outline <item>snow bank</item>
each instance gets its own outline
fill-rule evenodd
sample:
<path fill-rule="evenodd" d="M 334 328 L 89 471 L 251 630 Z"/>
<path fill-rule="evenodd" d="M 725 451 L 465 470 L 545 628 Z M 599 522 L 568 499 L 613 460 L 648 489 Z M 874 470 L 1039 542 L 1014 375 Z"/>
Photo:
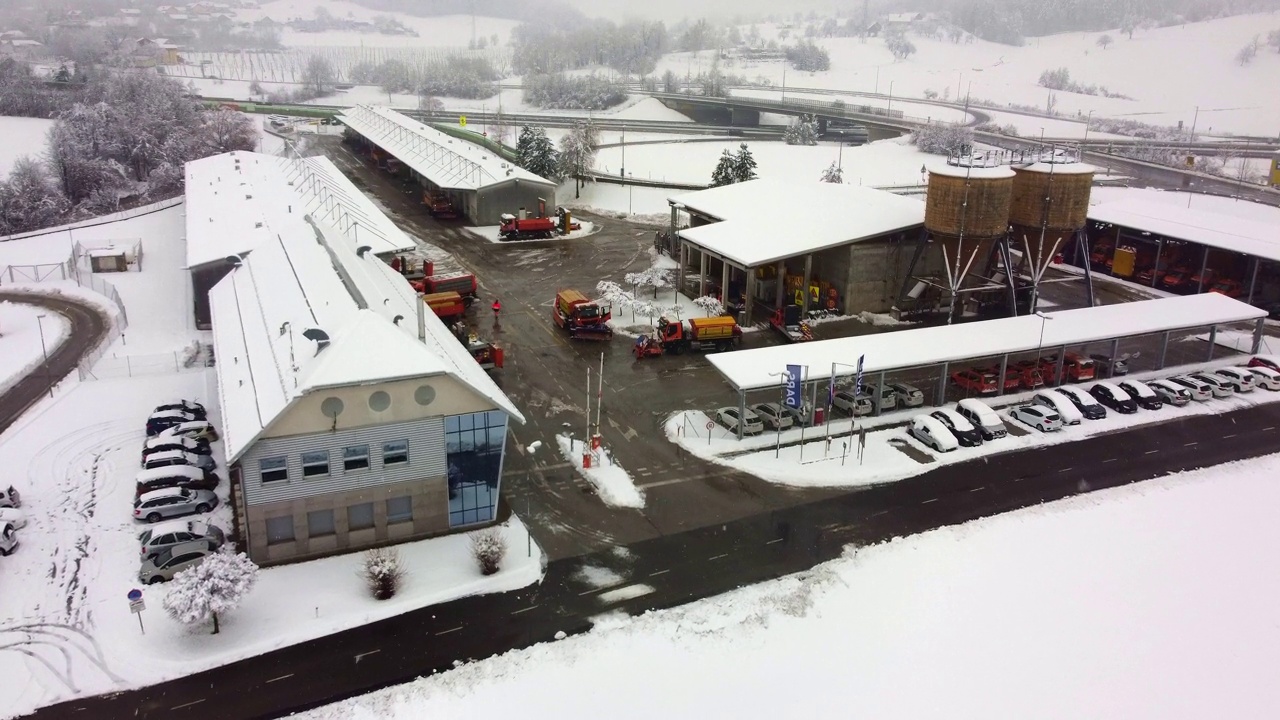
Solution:
<path fill-rule="evenodd" d="M 586 449 L 583 441 L 563 435 L 557 435 L 556 440 L 562 456 L 575 466 L 576 471 L 595 487 L 598 496 L 608 505 L 620 507 L 644 508 L 644 492 L 637 488 L 631 478 L 622 467 L 615 463 L 607 449 L 603 446 L 592 452 L 591 468 L 583 468 L 583 456 Z"/>
<path fill-rule="evenodd" d="M 45 352 L 53 353 L 67 337 L 70 327 L 69 321 L 63 315 L 37 307 L 19 303 L 1 302 L 0 307 L 0 395 L 41 366 L 45 357 Z M 43 342 L 40 336 L 43 330 Z"/>

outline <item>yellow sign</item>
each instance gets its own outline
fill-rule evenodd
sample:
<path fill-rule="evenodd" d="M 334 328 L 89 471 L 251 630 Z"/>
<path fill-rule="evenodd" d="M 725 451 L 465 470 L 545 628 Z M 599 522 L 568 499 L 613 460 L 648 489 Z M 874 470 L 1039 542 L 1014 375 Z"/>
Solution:
<path fill-rule="evenodd" d="M 466 127 L 467 123 L 467 121 L 466 116 L 460 116 L 459 119 L 459 125 L 462 127 Z"/>

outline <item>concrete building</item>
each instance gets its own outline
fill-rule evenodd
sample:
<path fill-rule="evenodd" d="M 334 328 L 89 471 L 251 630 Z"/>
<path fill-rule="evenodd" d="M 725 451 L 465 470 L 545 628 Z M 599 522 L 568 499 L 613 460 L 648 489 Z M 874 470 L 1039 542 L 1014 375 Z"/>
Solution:
<path fill-rule="evenodd" d="M 817 182 L 802 183 L 761 179 L 669 197 L 674 234 L 679 238 L 679 286 L 691 295 L 719 294 L 731 301 L 750 297 L 743 322 L 748 324 L 787 304 L 801 305 L 805 313 L 812 308 L 830 308 L 846 314 L 888 311 L 908 269 L 913 241 L 924 221 L 924 202 L 865 187 Z"/>
<path fill-rule="evenodd" d="M 557 184 L 532 173 L 494 154 L 484 147 L 444 133 L 388 108 L 362 105 L 345 110 L 337 119 L 348 128 L 348 135 L 360 147 L 394 159 L 404 166 L 403 171 L 429 195 L 447 197 L 458 211 L 476 225 L 498 225 L 503 213 L 517 214 L 522 209 L 532 216 L 555 213 Z"/>
<path fill-rule="evenodd" d="M 231 152 L 190 162 L 185 165 L 187 266 L 191 277 L 191 302 L 197 326 L 207 330 L 211 321 L 208 299 L 209 290 L 231 270 L 226 258 L 246 255 L 278 233 L 267 221 L 277 204 L 284 208 L 286 215 L 310 215 L 339 229 L 380 258 L 389 259 L 395 254 L 413 249 L 417 246 L 326 158 L 320 157 L 292 159 L 247 152 Z"/>
<path fill-rule="evenodd" d="M 247 256 L 224 251 L 229 272 L 209 290 L 222 432 L 231 480 L 236 529 L 249 555 L 259 564 L 275 564 L 478 527 L 496 520 L 508 421 L 524 422 L 519 411 L 434 315 L 426 312 L 406 280 L 373 252 L 365 226 L 343 218 L 352 207 L 335 202 L 306 208 L 294 194 L 299 184 L 324 182 L 318 177 L 262 173 L 249 189 L 240 188 L 234 176 L 251 174 L 248 165 L 274 163 L 276 159 L 235 152 L 189 171 L 188 199 L 218 191 L 219 214 L 212 219 L 194 218 L 232 239 L 252 228 L 257 238 Z"/>

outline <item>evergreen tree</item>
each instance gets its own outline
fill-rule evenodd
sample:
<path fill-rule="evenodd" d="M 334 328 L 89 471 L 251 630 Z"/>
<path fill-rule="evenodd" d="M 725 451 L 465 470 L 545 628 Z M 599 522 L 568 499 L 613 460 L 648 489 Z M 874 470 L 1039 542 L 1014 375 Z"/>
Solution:
<path fill-rule="evenodd" d="M 575 180 L 575 197 L 580 197 L 582 175 L 594 165 L 599 139 L 599 130 L 588 120 L 577 122 L 567 135 L 561 139 L 558 166 L 563 176 L 573 176 Z"/>
<path fill-rule="evenodd" d="M 518 164 L 525 169 L 546 179 L 555 180 L 559 179 L 559 163 L 555 147 L 546 134 L 545 129 L 526 126 L 521 129 L 517 147 Z"/>
<path fill-rule="evenodd" d="M 818 140 L 818 133 L 816 120 L 811 116 L 800 116 L 793 119 L 784 132 L 784 142 L 789 145 L 816 145 Z"/>
<path fill-rule="evenodd" d="M 733 161 L 733 170 L 734 182 L 744 182 L 756 179 L 758 177 L 756 173 L 757 164 L 748 148 L 747 143 L 741 143 L 740 148 Z"/>
<path fill-rule="evenodd" d="M 736 157 L 726 148 L 722 154 L 714 171 L 712 177 L 711 186 L 716 187 L 723 186 L 737 182 L 736 173 Z"/>
<path fill-rule="evenodd" d="M 833 161 L 829 167 L 824 170 L 820 179 L 821 182 L 839 184 L 843 184 L 843 173 L 842 168 Z"/>

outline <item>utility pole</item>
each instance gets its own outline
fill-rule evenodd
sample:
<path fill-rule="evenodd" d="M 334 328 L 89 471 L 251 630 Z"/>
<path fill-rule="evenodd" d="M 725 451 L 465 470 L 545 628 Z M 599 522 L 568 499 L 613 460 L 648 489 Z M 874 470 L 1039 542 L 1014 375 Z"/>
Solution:
<path fill-rule="evenodd" d="M 53 381 L 48 361 L 47 347 L 43 330 L 42 319 L 47 316 L 44 314 L 39 314 L 37 317 L 39 327 L 46 380 L 49 388 L 49 393 L 51 400 L 53 397 Z"/>

